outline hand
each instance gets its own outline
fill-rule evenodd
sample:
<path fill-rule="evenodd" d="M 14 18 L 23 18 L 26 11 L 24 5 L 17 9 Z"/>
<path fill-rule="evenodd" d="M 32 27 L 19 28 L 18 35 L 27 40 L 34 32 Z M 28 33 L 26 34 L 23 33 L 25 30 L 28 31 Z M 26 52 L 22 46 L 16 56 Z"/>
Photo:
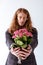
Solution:
<path fill-rule="evenodd" d="M 10 50 L 10 52 L 18 58 L 19 57 L 19 53 L 20 49 L 19 47 L 15 48 L 12 47 Z"/>
<path fill-rule="evenodd" d="M 31 46 L 29 44 L 27 49 L 22 48 L 23 51 L 21 51 L 19 52 L 19 56 L 20 56 L 22 60 L 24 60 L 31 54 L 32 50 Z"/>

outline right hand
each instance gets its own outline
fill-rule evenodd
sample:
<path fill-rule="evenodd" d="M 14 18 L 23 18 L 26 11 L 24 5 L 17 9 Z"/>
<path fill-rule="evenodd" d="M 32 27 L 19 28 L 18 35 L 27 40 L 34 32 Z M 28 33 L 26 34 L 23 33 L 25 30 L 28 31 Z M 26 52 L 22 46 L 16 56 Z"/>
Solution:
<path fill-rule="evenodd" d="M 18 58 L 19 57 L 19 53 L 20 49 L 19 47 L 15 48 L 12 47 L 10 50 L 10 52 Z"/>

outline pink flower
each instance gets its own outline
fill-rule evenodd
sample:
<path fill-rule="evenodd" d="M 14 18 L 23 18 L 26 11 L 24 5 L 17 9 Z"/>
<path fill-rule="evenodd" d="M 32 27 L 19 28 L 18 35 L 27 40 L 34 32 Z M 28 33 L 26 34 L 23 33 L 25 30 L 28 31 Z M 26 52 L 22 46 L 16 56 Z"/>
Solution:
<path fill-rule="evenodd" d="M 17 31 L 14 32 L 15 35 L 18 35 L 19 33 L 18 29 Z"/>
<path fill-rule="evenodd" d="M 27 31 L 24 27 L 23 29 L 21 29 L 18 31 L 23 33 Z"/>
<path fill-rule="evenodd" d="M 13 35 L 12 38 L 16 38 L 19 34 L 19 32 L 20 31 L 16 30 Z"/>
<path fill-rule="evenodd" d="M 19 29 L 19 33 L 23 33 L 23 30 L 21 29 Z"/>
<path fill-rule="evenodd" d="M 28 36 L 32 37 L 33 36 L 31 32 L 26 32 L 26 36 Z"/>
<path fill-rule="evenodd" d="M 19 32 L 19 37 L 22 37 L 23 35 L 22 31 L 20 34 Z"/>
<path fill-rule="evenodd" d="M 22 37 L 24 35 L 26 35 L 28 38 L 28 36 L 32 37 L 33 36 L 31 32 L 28 32 L 26 28 L 22 28 L 24 29 L 20 29 L 15 31 L 13 36 L 12 37 L 12 38 L 16 38 L 17 36 Z"/>
<path fill-rule="evenodd" d="M 13 34 L 12 38 L 16 38 L 15 34 L 14 36 Z"/>

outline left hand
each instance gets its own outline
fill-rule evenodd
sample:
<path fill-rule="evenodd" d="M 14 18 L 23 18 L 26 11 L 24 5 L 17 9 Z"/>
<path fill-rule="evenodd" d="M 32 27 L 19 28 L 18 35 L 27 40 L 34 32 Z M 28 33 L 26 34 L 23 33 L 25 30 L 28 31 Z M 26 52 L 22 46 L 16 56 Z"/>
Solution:
<path fill-rule="evenodd" d="M 23 51 L 19 51 L 21 52 L 19 53 L 22 60 L 24 60 L 30 55 L 32 51 L 32 48 L 29 44 L 27 48 L 27 49 L 22 48 Z"/>

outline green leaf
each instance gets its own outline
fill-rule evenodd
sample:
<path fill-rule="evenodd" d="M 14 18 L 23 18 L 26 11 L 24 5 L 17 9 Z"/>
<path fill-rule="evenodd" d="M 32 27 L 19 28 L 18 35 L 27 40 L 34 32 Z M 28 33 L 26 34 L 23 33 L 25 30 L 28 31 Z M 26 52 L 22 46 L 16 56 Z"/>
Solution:
<path fill-rule="evenodd" d="M 18 46 L 14 43 L 12 43 L 11 47 L 15 48 L 16 47 Z"/>
<path fill-rule="evenodd" d="M 27 43 L 28 44 L 30 44 L 31 40 L 31 38 L 28 38 Z"/>
<path fill-rule="evenodd" d="M 25 48 L 27 47 L 27 43 L 24 44 L 20 47 Z"/>
<path fill-rule="evenodd" d="M 14 39 L 15 43 L 17 42 L 18 39 L 19 41 L 20 37 L 19 36 Z"/>
<path fill-rule="evenodd" d="M 22 46 L 24 43 L 22 41 L 18 40 L 16 42 L 17 45 Z"/>
<path fill-rule="evenodd" d="M 23 41 L 27 41 L 27 37 L 25 36 L 23 36 Z"/>

